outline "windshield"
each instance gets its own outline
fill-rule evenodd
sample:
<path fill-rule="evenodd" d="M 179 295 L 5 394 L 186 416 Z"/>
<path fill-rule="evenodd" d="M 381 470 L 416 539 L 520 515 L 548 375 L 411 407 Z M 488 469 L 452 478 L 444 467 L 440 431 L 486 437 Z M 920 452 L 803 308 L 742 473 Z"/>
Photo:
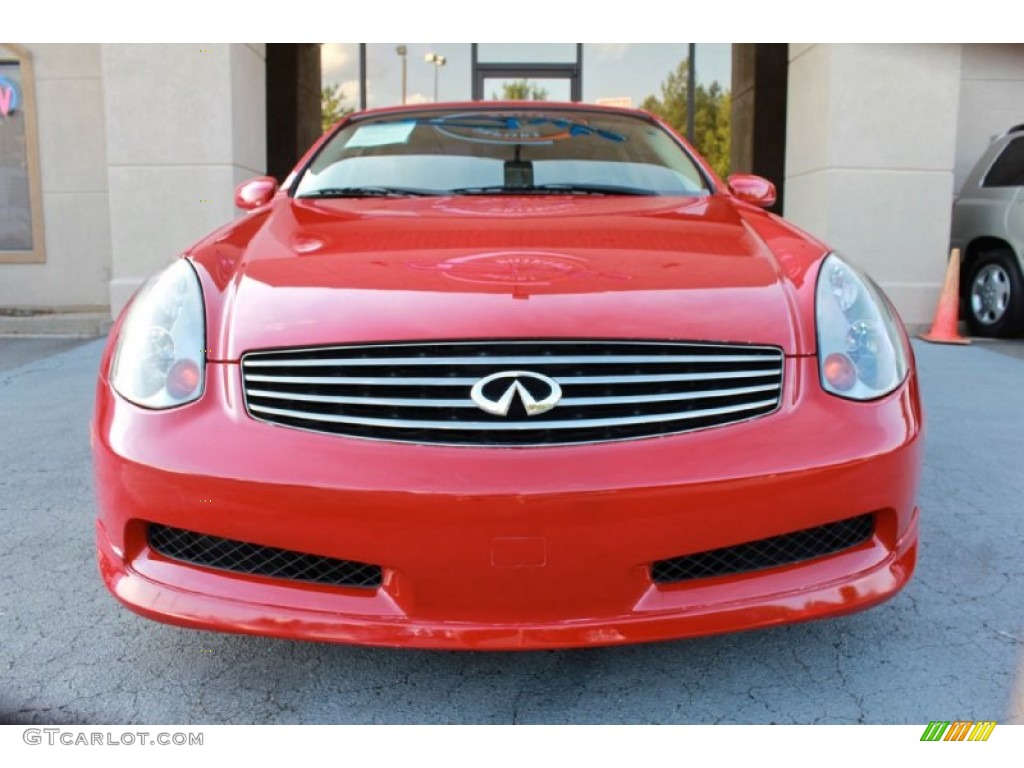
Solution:
<path fill-rule="evenodd" d="M 522 108 L 514 109 L 429 111 L 360 119 L 342 129 L 325 144 L 295 186 L 296 197 L 340 197 L 404 195 L 541 194 L 702 195 L 710 193 L 701 172 L 680 144 L 662 128 L 638 116 L 598 111 Z"/>

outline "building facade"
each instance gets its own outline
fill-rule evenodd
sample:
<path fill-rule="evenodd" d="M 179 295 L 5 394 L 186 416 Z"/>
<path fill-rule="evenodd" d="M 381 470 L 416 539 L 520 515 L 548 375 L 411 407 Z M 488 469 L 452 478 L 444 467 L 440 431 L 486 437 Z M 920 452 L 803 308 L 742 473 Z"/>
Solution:
<path fill-rule="evenodd" d="M 119 311 L 144 279 L 200 237 L 234 217 L 233 187 L 244 179 L 288 166 L 319 131 L 320 48 L 316 45 L 0 44 L 0 308 Z M 784 195 L 784 215 L 867 269 L 886 289 L 909 324 L 923 324 L 931 317 L 946 267 L 952 200 L 991 137 L 1024 120 L 1024 45 L 911 44 L 903 45 L 792 44 L 732 46 L 733 170 L 759 172 L 775 181 Z M 474 45 L 471 76 L 464 84 L 465 94 L 444 92 L 441 99 L 466 98 L 489 88 Z M 586 49 L 574 44 L 577 81 L 567 91 L 588 101 Z M 365 99 L 367 65 L 363 48 L 361 96 Z M 492 77 L 517 75 L 490 63 Z M 555 61 L 571 79 L 570 63 Z"/>

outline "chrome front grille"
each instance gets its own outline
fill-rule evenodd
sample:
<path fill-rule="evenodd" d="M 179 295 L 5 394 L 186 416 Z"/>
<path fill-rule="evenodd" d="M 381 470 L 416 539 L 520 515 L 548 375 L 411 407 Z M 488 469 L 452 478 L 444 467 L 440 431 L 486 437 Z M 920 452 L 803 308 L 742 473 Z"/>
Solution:
<path fill-rule="evenodd" d="M 241 358 L 246 407 L 253 418 L 297 428 L 365 438 L 430 444 L 516 446 L 567 444 L 642 438 L 724 425 L 768 414 L 779 407 L 784 361 L 781 349 L 762 346 L 656 342 L 555 340 L 551 341 L 481 341 L 359 345 L 253 352 Z M 505 416 L 485 412 L 470 395 L 480 380 L 500 372 L 521 372 L 525 376 L 516 379 L 535 399 L 543 398 L 546 378 L 561 388 L 561 399 L 547 412 L 528 415 L 521 392 L 513 396 Z M 513 377 L 499 377 L 484 394 L 495 400 L 512 385 Z"/>

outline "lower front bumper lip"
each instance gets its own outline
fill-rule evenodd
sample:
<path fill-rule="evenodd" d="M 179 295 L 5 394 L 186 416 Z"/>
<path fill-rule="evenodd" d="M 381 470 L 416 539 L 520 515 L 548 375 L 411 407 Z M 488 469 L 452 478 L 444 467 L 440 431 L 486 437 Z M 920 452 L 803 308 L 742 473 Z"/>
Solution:
<path fill-rule="evenodd" d="M 616 645 L 712 635 L 843 615 L 869 608 L 893 596 L 909 581 L 916 563 L 918 540 L 918 514 L 915 508 L 911 523 L 886 559 L 863 571 L 808 582 L 808 586 L 741 599 L 668 607 L 663 592 L 654 588 L 626 615 L 540 623 L 504 624 L 428 621 L 406 617 L 381 589 L 372 598 L 358 597 L 355 601 L 372 600 L 373 614 L 362 611 L 342 613 L 229 599 L 156 582 L 132 569 L 114 549 L 101 526 L 96 529 L 101 576 L 114 596 L 128 608 L 146 617 L 188 628 L 296 639 L 375 646 L 473 650 L 524 650 Z M 829 558 L 800 567 L 815 568 L 829 563 Z"/>

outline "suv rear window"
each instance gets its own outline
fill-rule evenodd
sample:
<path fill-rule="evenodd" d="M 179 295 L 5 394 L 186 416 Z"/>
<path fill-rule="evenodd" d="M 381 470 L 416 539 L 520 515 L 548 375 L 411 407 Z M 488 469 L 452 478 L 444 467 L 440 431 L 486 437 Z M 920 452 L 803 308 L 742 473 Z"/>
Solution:
<path fill-rule="evenodd" d="M 1024 186 L 1024 136 L 1013 140 L 1006 146 L 998 158 L 993 164 L 986 175 L 983 182 L 983 187 L 1001 187 Z"/>

